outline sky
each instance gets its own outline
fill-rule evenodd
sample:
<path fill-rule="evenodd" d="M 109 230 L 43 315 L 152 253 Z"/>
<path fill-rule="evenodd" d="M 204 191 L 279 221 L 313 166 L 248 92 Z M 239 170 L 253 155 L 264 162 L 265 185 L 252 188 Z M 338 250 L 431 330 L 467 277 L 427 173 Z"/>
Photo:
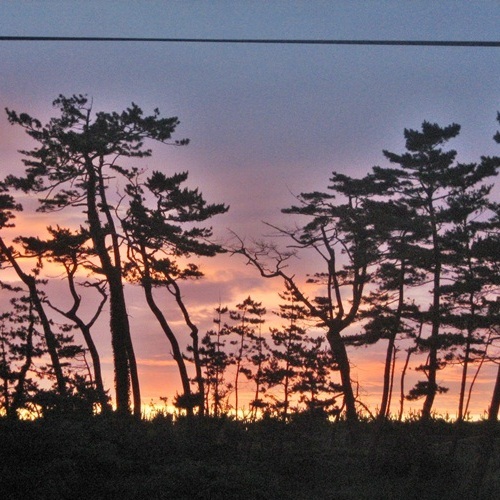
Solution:
<path fill-rule="evenodd" d="M 454 122 L 462 125 L 461 135 L 449 145 L 457 150 L 459 161 L 477 161 L 481 155 L 498 155 L 498 147 L 491 138 L 499 127 L 495 117 L 500 108 L 500 50 L 496 48 L 209 44 L 184 43 L 52 42 L 0 42 L 0 105 L 47 120 L 53 113 L 51 102 L 59 95 L 88 94 L 95 110 L 120 111 L 134 101 L 148 113 L 158 106 L 163 116 L 178 116 L 181 122 L 175 138 L 190 138 L 189 147 L 154 146 L 154 156 L 141 165 L 149 170 L 190 171 L 189 186 L 200 188 L 208 201 L 230 204 L 230 211 L 213 222 L 218 237 L 227 238 L 230 230 L 249 240 L 269 233 L 262 221 L 278 224 L 289 223 L 279 211 L 293 204 L 298 193 L 324 189 L 332 170 L 361 177 L 374 165 L 385 165 L 382 149 L 399 152 L 404 149 L 403 128 L 419 128 L 424 119 L 444 126 Z M 208 38 L 432 40 L 498 41 L 498 1 L 295 1 L 58 1 L 5 1 L 0 2 L 0 36 L 76 36 Z M 263 281 L 239 259 L 223 257 L 204 265 L 208 279 L 186 290 L 186 298 L 201 325 L 210 325 L 210 316 L 220 300 L 232 307 L 250 294 L 257 300 L 276 305 L 280 284 Z M 173 372 L 167 349 L 155 325 L 147 317 L 139 298 L 130 309 L 132 324 L 148 325 L 134 339 L 140 362 L 144 402 L 163 394 L 164 374 Z M 18 150 L 31 145 L 21 130 L 8 125 L 5 114 L 0 115 L 0 176 L 22 169 Z M 379 354 L 354 354 L 361 379 L 369 364 L 382 362 Z M 27 211 L 16 229 L 43 227 L 46 222 Z M 103 339 L 102 349 L 106 353 L 108 386 L 112 384 L 109 339 Z M 366 378 L 365 390 L 380 383 Z M 297 261 L 297 273 L 304 272 L 305 262 Z"/>

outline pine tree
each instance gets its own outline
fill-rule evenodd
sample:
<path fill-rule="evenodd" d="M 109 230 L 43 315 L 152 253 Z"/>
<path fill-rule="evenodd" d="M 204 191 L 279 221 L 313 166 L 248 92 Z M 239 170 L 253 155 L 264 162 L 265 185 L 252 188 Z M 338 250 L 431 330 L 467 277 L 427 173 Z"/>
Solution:
<path fill-rule="evenodd" d="M 227 386 L 225 378 L 228 367 L 232 364 L 232 360 L 225 349 L 227 344 L 227 338 L 231 333 L 228 327 L 224 324 L 222 319 L 224 315 L 228 313 L 228 308 L 219 306 L 216 310 L 217 317 L 213 320 L 217 327 L 206 332 L 201 341 L 200 353 L 201 365 L 204 371 L 204 381 L 206 386 L 205 397 L 205 411 L 207 415 L 219 416 L 223 414 L 227 411 L 227 406 L 223 403 L 231 388 Z"/>
<path fill-rule="evenodd" d="M 8 183 L 28 193 L 45 193 L 40 200 L 40 211 L 53 211 L 71 207 L 80 209 L 84 206 L 85 224 L 91 239 L 93 248 L 100 263 L 100 271 L 107 280 L 109 288 L 110 322 L 115 376 L 116 404 L 118 413 L 125 415 L 130 412 L 130 386 L 132 390 L 135 416 L 141 417 L 140 387 L 123 286 L 123 266 L 121 246 L 115 216 L 120 200 L 114 204 L 107 187 L 112 179 L 121 178 L 126 183 L 136 176 L 138 169 L 119 162 L 124 159 L 138 159 L 151 156 L 152 152 L 143 145 L 146 140 L 153 140 L 167 144 L 179 122 L 177 117 L 161 118 L 157 108 L 151 116 L 144 116 L 143 111 L 134 103 L 122 113 L 111 113 L 99 112 L 92 116 L 92 103 L 84 95 L 74 95 L 68 98 L 61 95 L 52 103 L 60 112 L 59 117 L 52 118 L 46 125 L 26 113 L 19 114 L 11 110 L 6 110 L 10 123 L 21 126 L 38 145 L 35 149 L 23 151 L 26 170 L 23 177 L 9 176 Z M 174 144 L 188 143 L 184 140 Z"/>
<path fill-rule="evenodd" d="M 23 290 L 19 287 L 15 287 L 1 282 L 2 294 L 16 294 L 9 299 L 10 310 L 0 314 L 0 379 L 1 383 L 0 396 L 0 412 L 8 418 L 16 419 L 21 416 L 22 411 L 30 412 L 32 408 L 32 402 L 39 389 L 39 384 L 35 366 L 46 352 L 42 338 L 36 328 L 37 319 L 28 295 L 19 295 Z"/>
<path fill-rule="evenodd" d="M 453 164 L 457 153 L 453 150 L 444 151 L 441 146 L 459 134 L 460 125 L 454 124 L 443 128 L 436 124 L 424 122 L 421 131 L 408 129 L 404 131 L 407 152 L 400 155 L 384 150 L 384 155 L 393 163 L 399 164 L 401 168 L 394 173 L 398 176 L 401 189 L 401 200 L 415 211 L 419 226 L 425 228 L 420 243 L 420 251 L 415 256 L 419 267 L 429 274 L 432 284 L 432 301 L 428 313 L 431 331 L 428 337 L 420 340 L 420 346 L 428 350 L 428 361 L 418 368 L 426 374 L 427 381 L 419 381 L 411 393 L 412 398 L 425 397 L 422 412 L 422 419 L 429 419 L 436 394 L 447 389 L 437 385 L 437 371 L 443 367 L 443 363 L 439 356 L 441 345 L 441 286 L 443 275 L 443 228 L 446 221 L 446 201 L 452 181 L 460 172 Z"/>
<path fill-rule="evenodd" d="M 250 336 L 255 334 L 255 325 L 259 325 L 264 321 L 262 318 L 266 311 L 262 306 L 262 303 L 254 301 L 249 295 L 243 302 L 236 305 L 236 310 L 229 310 L 230 319 L 236 323 L 229 327 L 232 334 L 236 335 L 236 339 L 229 342 L 236 348 L 231 354 L 232 361 L 235 366 L 234 390 L 235 398 L 235 410 L 237 419 L 240 410 L 239 406 L 240 384 L 240 374 L 245 374 L 249 380 L 252 376 L 252 372 L 246 365 L 247 356 L 250 346 Z"/>
<path fill-rule="evenodd" d="M 201 279 L 203 274 L 199 266 L 189 260 L 194 256 L 211 257 L 223 251 L 222 246 L 208 242 L 212 236 L 212 228 L 197 225 L 216 215 L 224 213 L 229 209 L 222 204 L 207 204 L 202 195 L 197 189 L 192 190 L 182 186 L 189 176 L 186 172 L 168 177 L 160 172 L 153 172 L 151 176 L 142 184 L 135 180 L 127 185 L 126 190 L 130 198 L 127 213 L 121 221 L 128 244 L 128 261 L 124 268 L 128 279 L 141 285 L 144 291 L 147 303 L 168 339 L 181 377 L 183 392 L 177 399 L 178 403 L 190 413 L 196 405 L 203 414 L 204 391 L 203 378 L 199 349 L 199 335 L 198 328 L 191 318 L 181 292 L 180 281 Z M 154 288 L 166 289 L 174 298 L 191 335 L 191 344 L 190 348 L 195 364 L 198 393 L 192 394 L 184 355 L 181 351 L 178 339 L 169 320 L 158 305 L 153 292 Z M 177 262 L 181 259 L 185 262 L 182 268 Z"/>
<path fill-rule="evenodd" d="M 330 180 L 329 192 L 302 193 L 298 198 L 298 205 L 282 210 L 283 213 L 304 216 L 309 221 L 292 230 L 274 227 L 280 234 L 289 237 L 294 248 L 313 251 L 320 257 L 324 267 L 309 277 L 308 282 L 318 290 L 319 295 L 311 299 L 306 293 L 306 286 L 301 286 L 294 275 L 285 270 L 286 264 L 295 252 L 279 252 L 274 245 L 259 244 L 255 249 L 246 248 L 242 241 L 234 251 L 243 255 L 259 270 L 262 276 L 269 278 L 280 277 L 325 331 L 329 345 L 340 374 L 346 417 L 351 424 L 357 421 L 356 400 L 351 381 L 349 357 L 343 335 L 346 329 L 357 320 L 361 306 L 365 298 L 365 288 L 371 277 L 371 273 L 380 258 L 380 249 L 386 233 L 380 230 L 379 221 L 384 217 L 383 206 L 374 198 L 385 190 L 385 180 L 381 182 L 373 174 L 359 180 L 334 172 Z M 263 261 L 267 258 L 274 258 L 274 267 Z"/>
<path fill-rule="evenodd" d="M 279 310 L 276 314 L 287 323 L 278 328 L 271 328 L 271 344 L 269 348 L 271 356 L 268 365 L 264 371 L 265 384 L 271 389 L 280 388 L 278 395 L 274 391 L 267 396 L 273 401 L 272 408 L 283 420 L 288 420 L 293 393 L 293 387 L 299 374 L 299 370 L 302 364 L 303 345 L 306 337 L 306 330 L 301 324 L 308 316 L 307 309 L 298 302 L 290 288 L 285 285 L 285 291 L 279 296 L 285 302 L 279 305 Z"/>
<path fill-rule="evenodd" d="M 79 285 L 85 290 L 93 289 L 97 291 L 100 299 L 97 308 L 89 321 L 85 321 L 81 315 L 80 311 L 82 304 L 82 296 L 78 294 L 76 276 L 81 267 L 91 271 L 96 268 L 92 261 L 92 252 L 86 245 L 90 237 L 84 229 L 74 232 L 63 228 L 50 226 L 46 229 L 51 237 L 45 241 L 37 237 L 20 237 L 15 240 L 22 245 L 26 255 L 37 257 L 40 269 L 45 261 L 60 265 L 64 270 L 72 303 L 64 310 L 52 303 L 47 296 L 45 301 L 50 307 L 75 325 L 80 331 L 84 339 L 92 360 L 93 374 L 91 384 L 94 388 L 98 397 L 99 403 L 102 411 L 109 411 L 111 408 L 108 395 L 104 387 L 100 357 L 92 335 L 92 328 L 100 316 L 107 300 L 107 295 L 105 289 L 106 283 L 99 280 L 94 281 L 86 280 Z"/>
<path fill-rule="evenodd" d="M 489 268 L 475 253 L 475 246 L 490 223 L 486 220 L 489 204 L 488 196 L 493 186 L 481 184 L 485 178 L 496 174 L 496 167 L 493 162 L 485 159 L 481 164 L 458 165 L 459 173 L 453 181 L 452 191 L 447 200 L 448 206 L 448 216 L 451 227 L 446 231 L 443 246 L 446 255 L 445 264 L 448 269 L 447 283 L 441 286 L 443 301 L 442 323 L 453 330 L 447 334 L 452 352 L 460 348 L 458 353 L 449 355 L 451 359 L 456 358 L 463 365 L 458 410 L 458 420 L 463 420 L 466 385 L 469 365 L 484 355 L 484 346 L 488 330 L 491 326 L 489 319 L 487 297 L 491 292 L 493 285 Z"/>

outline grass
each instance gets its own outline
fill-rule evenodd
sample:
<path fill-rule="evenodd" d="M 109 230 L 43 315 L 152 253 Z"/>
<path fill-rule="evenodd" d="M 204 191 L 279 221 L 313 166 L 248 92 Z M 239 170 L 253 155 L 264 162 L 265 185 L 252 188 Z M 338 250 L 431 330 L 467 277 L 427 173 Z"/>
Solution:
<path fill-rule="evenodd" d="M 459 431 L 450 423 L 435 421 L 423 426 L 418 422 L 399 423 L 390 422 L 379 431 L 374 423 L 360 422 L 353 440 L 344 422 L 332 423 L 326 420 L 303 415 L 286 424 L 276 420 L 268 419 L 249 424 L 225 418 L 182 418 L 176 421 L 160 416 L 150 421 L 122 420 L 112 415 L 82 419 L 74 418 L 51 418 L 34 421 L 0 421 L 0 491 L 8 500 L 51 499 L 214 499 L 294 499 L 392 499 L 500 498 L 500 457 L 498 437 L 481 488 L 471 483 L 471 474 L 482 452 L 481 443 L 484 423 L 467 423 Z"/>

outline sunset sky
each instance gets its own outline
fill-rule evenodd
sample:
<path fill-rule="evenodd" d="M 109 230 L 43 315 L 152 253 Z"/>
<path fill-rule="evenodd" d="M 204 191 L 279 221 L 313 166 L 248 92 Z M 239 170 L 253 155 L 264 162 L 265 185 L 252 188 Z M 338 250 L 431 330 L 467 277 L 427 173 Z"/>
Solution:
<path fill-rule="evenodd" d="M 280 224 L 285 220 L 279 210 L 294 203 L 294 193 L 324 189 L 333 170 L 355 176 L 364 174 L 374 165 L 386 165 L 381 149 L 399 152 L 404 148 L 403 128 L 419 128 L 423 119 L 445 125 L 455 122 L 462 125 L 461 135 L 449 145 L 458 150 L 460 161 L 477 161 L 481 155 L 500 154 L 492 138 L 499 126 L 495 117 L 500 108 L 500 48 L 208 44 L 186 43 L 50 42 L 0 41 L 0 109 L 7 107 L 46 120 L 54 113 L 50 103 L 59 95 L 88 94 L 95 110 L 120 111 L 134 101 L 148 114 L 158 106 L 163 116 L 178 116 L 181 122 L 175 138 L 190 138 L 189 147 L 154 146 L 154 157 L 145 160 L 140 166 L 169 172 L 189 170 L 191 187 L 199 186 L 209 202 L 223 202 L 231 206 L 228 213 L 212 221 L 218 238 L 229 239 L 229 229 L 248 239 L 259 238 L 269 232 L 262 221 Z M 0 36 L 50 36 L 293 39 L 465 40 L 498 41 L 498 1 L 306 1 L 66 1 L 4 1 L 0 3 Z M 210 326 L 213 309 L 220 303 L 233 306 L 249 295 L 271 309 L 277 304 L 281 284 L 262 281 L 242 260 L 225 256 L 204 264 L 207 280 L 185 288 L 186 298 L 202 330 Z M 128 290 L 133 306 L 129 306 L 142 383 L 143 402 L 175 392 L 176 376 L 165 340 L 144 308 L 137 290 Z M 5 114 L 0 115 L 0 175 L 22 171 L 19 150 L 31 145 L 22 130 L 9 126 Z M 381 387 L 382 345 L 372 351 L 355 352 L 355 370 L 367 399 Z M 47 222 L 27 210 L 18 220 L 18 227 L 11 234 L 30 234 Z M 99 341 L 105 362 L 107 387 L 112 387 L 110 341 L 104 324 Z M 478 387 L 477 412 L 486 408 L 485 399 L 479 400 L 480 390 L 488 398 L 494 383 L 486 377 Z M 457 393 L 438 397 L 437 407 L 455 409 Z M 304 260 L 295 262 L 297 275 L 305 273 Z M 64 282 L 51 285 L 63 297 Z M 493 194 L 500 199 L 500 187 Z M 368 374 L 377 373 L 377 381 Z"/>

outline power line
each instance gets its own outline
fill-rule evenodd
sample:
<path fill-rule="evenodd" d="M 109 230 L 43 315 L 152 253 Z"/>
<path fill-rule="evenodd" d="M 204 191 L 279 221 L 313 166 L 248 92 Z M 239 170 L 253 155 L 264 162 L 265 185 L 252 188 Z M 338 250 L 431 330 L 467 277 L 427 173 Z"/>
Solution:
<path fill-rule="evenodd" d="M 424 46 L 447 47 L 500 47 L 500 41 L 462 41 L 450 40 L 446 41 L 432 40 L 344 40 L 322 39 L 236 39 L 231 38 L 227 39 L 215 38 L 158 38 L 136 37 L 78 37 L 56 36 L 0 36 L 0 41 L 57 42 L 151 42 L 174 43 L 213 43 L 236 44 L 276 44 L 313 45 L 360 45 L 383 46 Z"/>

